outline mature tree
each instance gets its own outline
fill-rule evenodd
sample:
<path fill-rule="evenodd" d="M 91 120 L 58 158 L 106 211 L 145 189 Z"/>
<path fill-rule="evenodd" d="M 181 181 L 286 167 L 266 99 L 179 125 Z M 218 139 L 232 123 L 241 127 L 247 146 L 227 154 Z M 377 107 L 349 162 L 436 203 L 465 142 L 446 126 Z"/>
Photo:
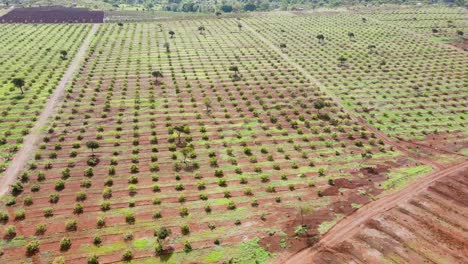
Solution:
<path fill-rule="evenodd" d="M 66 50 L 62 50 L 60 51 L 61 57 L 63 60 L 67 59 L 68 52 Z"/>
<path fill-rule="evenodd" d="M 366 23 L 367 21 L 367 19 L 363 17 L 362 20 L 363 23 Z"/>
<path fill-rule="evenodd" d="M 339 63 L 340 62 L 339 66 L 344 66 L 346 61 L 347 61 L 347 58 L 343 56 L 340 56 L 338 59 Z"/>
<path fill-rule="evenodd" d="M 457 34 L 459 38 L 463 38 L 464 34 L 464 32 L 460 30 L 457 30 Z"/>
<path fill-rule="evenodd" d="M 208 98 L 207 97 L 204 101 L 204 103 L 206 107 L 206 111 L 209 112 L 211 107 L 211 103 L 212 103 L 210 99 Z"/>
<path fill-rule="evenodd" d="M 351 41 L 354 40 L 355 36 L 354 33 L 350 32 L 349 31 L 348 36 Z"/>
<path fill-rule="evenodd" d="M 301 216 L 301 226 L 304 226 L 304 215 L 309 214 L 313 211 L 312 207 L 311 207 L 307 205 L 304 205 L 299 207 L 299 212 Z"/>
<path fill-rule="evenodd" d="M 205 31 L 205 27 L 202 25 L 198 27 L 198 31 L 201 32 L 199 33 L 203 35 Z"/>
<path fill-rule="evenodd" d="M 319 44 L 323 44 L 325 40 L 325 36 L 322 34 L 317 35 L 316 37 L 318 40 Z"/>
<path fill-rule="evenodd" d="M 369 53 L 371 53 L 375 52 L 376 46 L 372 44 L 369 44 L 371 45 L 367 45 L 369 46 L 367 47 L 369 51 Z"/>
<path fill-rule="evenodd" d="M 165 48 L 167 53 L 171 52 L 170 51 L 170 45 L 167 41 L 165 44 L 164 42 L 164 48 Z"/>
<path fill-rule="evenodd" d="M 241 23 L 238 23 L 238 26 L 239 30 L 242 30 L 242 26 L 243 27 Z"/>
<path fill-rule="evenodd" d="M 169 33 L 171 39 L 174 37 L 175 33 L 173 30 L 170 30 Z"/>
<path fill-rule="evenodd" d="M 320 100 L 315 101 L 313 105 L 316 110 L 317 110 L 319 115 L 320 115 L 320 110 L 324 108 L 325 106 L 325 105 L 324 101 L 319 99 Z"/>
<path fill-rule="evenodd" d="M 234 72 L 234 75 L 233 73 L 232 77 L 237 80 L 238 78 L 239 80 L 239 71 L 238 66 L 231 66 L 230 65 L 229 70 Z"/>
<path fill-rule="evenodd" d="M 190 144 L 185 147 L 180 151 L 184 158 L 184 160 L 183 161 L 187 168 L 191 161 L 187 158 L 190 157 L 193 152 L 194 154 L 194 149 L 192 145 Z"/>
<path fill-rule="evenodd" d="M 439 33 L 439 30 L 435 28 L 433 28 L 432 31 L 433 34 L 435 34 Z"/>
<path fill-rule="evenodd" d="M 280 46 L 281 49 L 285 48 L 288 46 L 284 43 L 281 43 Z"/>
<path fill-rule="evenodd" d="M 12 81 L 12 83 L 15 87 L 20 89 L 22 95 L 23 93 L 24 95 L 23 87 L 25 84 L 25 82 L 24 78 L 14 78 Z"/>
<path fill-rule="evenodd" d="M 94 150 L 99 148 L 100 146 L 98 142 L 96 141 L 88 141 L 86 144 L 86 145 L 90 150 L 91 148 L 92 154 L 93 157 L 94 155 Z"/>
<path fill-rule="evenodd" d="M 178 138 L 178 144 L 181 144 L 181 135 L 182 133 L 187 134 L 191 133 L 190 132 L 190 128 L 187 126 L 181 125 L 179 126 L 175 126 L 174 129 L 176 131 Z"/>
<path fill-rule="evenodd" d="M 154 78 L 155 78 L 157 82 L 158 78 L 162 78 L 163 76 L 162 72 L 158 70 L 156 71 L 154 71 L 151 73 Z"/>

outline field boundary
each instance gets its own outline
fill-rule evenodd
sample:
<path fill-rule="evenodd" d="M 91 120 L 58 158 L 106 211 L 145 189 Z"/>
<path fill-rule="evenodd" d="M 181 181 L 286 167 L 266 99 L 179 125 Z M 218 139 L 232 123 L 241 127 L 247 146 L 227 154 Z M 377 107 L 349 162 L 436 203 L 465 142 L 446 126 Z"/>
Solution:
<path fill-rule="evenodd" d="M 47 101 L 33 128 L 31 129 L 29 134 L 24 139 L 23 144 L 19 151 L 14 156 L 11 162 L 0 179 L 0 196 L 7 193 L 11 184 L 14 182 L 21 171 L 25 166 L 33 154 L 35 149 L 41 138 L 41 134 L 43 129 L 47 124 L 49 117 L 53 114 L 56 107 L 63 99 L 66 85 L 67 85 L 79 67 L 83 59 L 85 54 L 89 47 L 92 39 L 100 24 L 94 24 L 78 50 L 59 83 L 55 89 L 53 94 Z"/>
<path fill-rule="evenodd" d="M 361 124 L 367 129 L 372 132 L 380 139 L 386 144 L 393 146 L 394 148 L 410 157 L 415 159 L 424 164 L 432 167 L 436 170 L 440 170 L 444 168 L 444 166 L 430 159 L 425 158 L 407 149 L 403 146 L 389 137 L 385 134 L 376 128 L 372 126 L 365 120 L 361 117 L 357 116 L 354 112 L 345 107 L 341 101 L 341 99 L 327 89 L 319 80 L 314 77 L 306 70 L 302 67 L 286 54 L 277 46 L 263 36 L 254 29 L 244 22 L 243 25 L 246 29 L 253 33 L 257 38 L 267 45 L 274 51 L 279 55 L 288 63 L 293 66 L 306 78 L 310 80 L 314 84 L 323 92 L 328 96 L 349 115 L 351 119 Z"/>
<path fill-rule="evenodd" d="M 394 208 L 399 204 L 403 203 L 427 189 L 431 184 L 456 172 L 463 170 L 468 170 L 468 161 L 464 162 L 442 170 L 431 173 L 419 178 L 409 185 L 396 192 L 387 195 L 379 199 L 364 206 L 354 213 L 340 221 L 321 238 L 318 243 L 311 247 L 302 250 L 286 258 L 278 259 L 278 263 L 313 263 L 313 258 L 319 251 L 330 248 L 351 237 L 364 227 L 366 221 L 377 215 L 385 212 Z"/>

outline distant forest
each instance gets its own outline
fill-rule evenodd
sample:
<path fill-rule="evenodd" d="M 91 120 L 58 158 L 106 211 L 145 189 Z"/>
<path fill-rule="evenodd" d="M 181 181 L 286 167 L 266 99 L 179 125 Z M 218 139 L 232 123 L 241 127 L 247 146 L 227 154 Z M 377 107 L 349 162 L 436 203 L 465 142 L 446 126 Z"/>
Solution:
<path fill-rule="evenodd" d="M 226 13 L 235 12 L 266 11 L 275 10 L 281 10 L 310 9 L 324 7 L 334 7 L 356 5 L 406 4 L 404 5 L 421 4 L 445 4 L 466 7 L 468 0 L 420 0 L 368 0 L 364 1 L 358 0 L 0 0 L 5 5 L 20 4 L 25 6 L 30 5 L 48 5 L 83 6 L 95 9 L 113 10 L 120 9 L 145 10 L 150 11 L 154 10 L 161 11 L 186 12 L 222 12 Z"/>

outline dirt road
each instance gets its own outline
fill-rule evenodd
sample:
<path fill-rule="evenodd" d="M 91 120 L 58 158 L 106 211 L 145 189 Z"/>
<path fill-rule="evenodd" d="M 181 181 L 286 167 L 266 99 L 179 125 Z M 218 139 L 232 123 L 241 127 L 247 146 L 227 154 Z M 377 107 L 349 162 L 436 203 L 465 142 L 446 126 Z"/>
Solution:
<path fill-rule="evenodd" d="M 433 183 L 455 172 L 462 171 L 468 171 L 468 161 L 437 172 L 434 172 L 418 179 L 409 185 L 398 191 L 390 194 L 374 202 L 368 204 L 341 221 L 326 233 L 317 244 L 310 248 L 305 249 L 294 255 L 287 258 L 282 258 L 277 262 L 282 263 L 292 264 L 303 263 L 314 263 L 313 258 L 320 250 L 329 249 L 333 246 L 351 237 L 363 228 L 365 222 L 375 216 L 385 212 L 407 201 L 428 188 Z"/>
<path fill-rule="evenodd" d="M 46 127 L 49 117 L 53 114 L 56 107 L 63 99 L 66 86 L 78 69 L 84 57 L 93 37 L 99 26 L 99 24 L 94 24 L 78 50 L 61 80 L 57 86 L 52 96 L 48 100 L 44 108 L 30 132 L 24 139 L 21 149 L 18 151 L 0 179 L 0 196 L 7 193 L 11 184 L 14 183 L 17 177 L 34 153 L 35 150 L 40 141 L 43 128 Z"/>
<path fill-rule="evenodd" d="M 385 144 L 393 146 L 397 150 L 418 161 L 424 164 L 432 167 L 437 170 L 443 169 L 444 166 L 435 161 L 421 156 L 407 149 L 401 144 L 388 137 L 388 136 L 369 124 L 362 118 L 358 116 L 352 111 L 346 108 L 338 97 L 327 89 L 321 82 L 314 77 L 306 70 L 292 59 L 286 54 L 277 46 L 256 31 L 247 24 L 243 22 L 243 27 L 251 32 L 259 39 L 267 45 L 279 55 L 287 62 L 291 65 L 295 67 L 302 75 L 308 79 L 314 84 L 323 92 L 328 96 L 349 115 L 351 119 L 359 123 L 367 129 L 375 134 L 377 138 L 381 139 Z"/>

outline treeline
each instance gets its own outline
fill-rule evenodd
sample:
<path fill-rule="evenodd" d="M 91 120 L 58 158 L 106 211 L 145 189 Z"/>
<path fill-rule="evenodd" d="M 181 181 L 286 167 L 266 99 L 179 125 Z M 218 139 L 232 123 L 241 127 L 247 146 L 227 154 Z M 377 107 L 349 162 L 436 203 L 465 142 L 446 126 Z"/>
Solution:
<path fill-rule="evenodd" d="M 178 12 L 223 12 L 225 13 L 236 12 L 263 11 L 278 10 L 310 9 L 322 7 L 334 7 L 350 5 L 360 5 L 401 4 L 438 4 L 440 3 L 461 6 L 466 6 L 466 0 L 101 0 L 118 8 L 122 4 L 130 6 L 139 6 L 143 9 L 148 10 L 160 10 Z"/>
<path fill-rule="evenodd" d="M 97 8 L 103 5 L 117 9 L 124 6 L 129 7 L 134 7 L 139 10 L 147 10 L 145 11 L 157 10 L 179 12 L 200 12 L 209 13 L 218 12 L 231 13 L 258 11 L 283 10 L 311 9 L 322 7 L 332 7 L 356 5 L 404 4 L 410 5 L 419 3 L 426 4 L 446 4 L 460 6 L 467 6 L 467 0 L 93 0 L 87 0 L 83 1 L 77 0 L 0 0 L 3 5 L 14 4 L 33 5 L 37 4 L 42 5 L 52 4 L 68 6 L 68 1 L 71 1 L 80 6 L 85 6 L 89 7 L 89 3 L 95 3 Z"/>

